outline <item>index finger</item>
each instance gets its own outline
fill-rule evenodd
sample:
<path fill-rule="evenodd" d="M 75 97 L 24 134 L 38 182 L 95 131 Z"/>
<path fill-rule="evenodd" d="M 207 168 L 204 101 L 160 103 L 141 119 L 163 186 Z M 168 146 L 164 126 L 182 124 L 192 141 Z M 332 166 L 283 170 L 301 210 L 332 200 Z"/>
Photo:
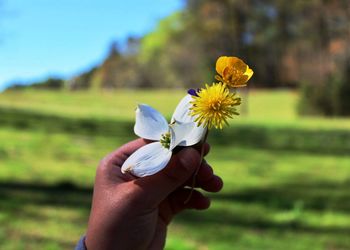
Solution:
<path fill-rule="evenodd" d="M 140 138 L 129 142 L 123 145 L 108 155 L 102 160 L 108 164 L 110 164 L 119 166 L 123 166 L 122 165 L 127 158 L 134 152 L 138 149 L 145 145 L 149 143 L 151 141 Z"/>

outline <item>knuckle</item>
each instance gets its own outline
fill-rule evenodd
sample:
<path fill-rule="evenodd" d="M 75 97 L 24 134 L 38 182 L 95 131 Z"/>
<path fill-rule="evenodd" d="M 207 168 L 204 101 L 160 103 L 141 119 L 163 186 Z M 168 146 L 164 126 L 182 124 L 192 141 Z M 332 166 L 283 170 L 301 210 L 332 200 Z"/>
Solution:
<path fill-rule="evenodd" d="M 190 175 L 192 175 L 196 168 L 198 164 L 197 165 L 198 162 L 194 160 L 188 159 L 183 159 L 179 158 L 181 159 L 177 159 L 176 163 L 170 166 L 164 170 L 164 174 L 168 181 L 172 183 L 181 183 L 185 181 Z"/>
<path fill-rule="evenodd" d="M 182 181 L 184 173 L 185 172 L 177 168 L 179 167 L 184 168 L 180 166 L 175 166 L 177 167 L 172 167 L 163 172 L 168 181 L 172 183 L 177 183 L 181 181 Z M 187 172 L 187 170 L 184 171 Z"/>
<path fill-rule="evenodd" d="M 104 169 L 108 164 L 108 156 L 106 156 L 100 160 L 98 167 L 98 169 Z"/>
<path fill-rule="evenodd" d="M 154 203 L 152 196 L 152 195 L 147 194 L 144 189 L 140 186 L 132 182 L 128 182 L 130 183 L 124 183 L 128 186 L 124 189 L 124 196 L 130 206 L 131 207 L 141 209 L 146 209 L 152 207 L 152 203 L 153 205 Z"/>

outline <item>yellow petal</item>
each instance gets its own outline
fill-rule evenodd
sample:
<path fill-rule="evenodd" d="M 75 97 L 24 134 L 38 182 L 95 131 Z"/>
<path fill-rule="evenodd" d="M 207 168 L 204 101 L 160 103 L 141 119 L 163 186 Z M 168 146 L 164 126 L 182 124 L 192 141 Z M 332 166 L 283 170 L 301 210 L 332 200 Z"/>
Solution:
<path fill-rule="evenodd" d="M 252 69 L 248 67 L 245 73 L 243 74 L 246 75 L 248 77 L 247 81 L 251 78 L 254 73 Z"/>
<path fill-rule="evenodd" d="M 248 67 L 249 66 L 240 59 L 239 59 L 234 63 L 230 65 L 238 72 L 242 72 L 242 73 L 246 71 Z"/>
<path fill-rule="evenodd" d="M 220 57 L 219 57 L 216 63 L 216 70 L 218 73 L 218 74 L 222 76 L 224 71 L 226 67 L 234 65 L 237 61 L 242 61 L 238 58 L 236 57 L 232 57 L 222 56 Z"/>
<path fill-rule="evenodd" d="M 216 65 L 216 69 L 219 75 L 215 78 L 225 83 L 230 87 L 244 87 L 253 74 L 253 70 L 249 68 L 249 66 L 244 62 L 240 59 L 236 57 L 232 57 L 222 56 L 217 61 Z"/>

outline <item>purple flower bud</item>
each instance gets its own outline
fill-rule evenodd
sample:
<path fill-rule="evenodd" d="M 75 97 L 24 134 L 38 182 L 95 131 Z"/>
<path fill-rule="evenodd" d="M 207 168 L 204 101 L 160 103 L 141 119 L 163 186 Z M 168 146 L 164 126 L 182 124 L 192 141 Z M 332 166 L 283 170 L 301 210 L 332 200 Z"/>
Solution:
<path fill-rule="evenodd" d="M 198 92 L 199 89 L 195 90 L 196 89 L 190 89 L 186 92 L 189 94 L 193 96 L 198 96 L 197 92 Z"/>

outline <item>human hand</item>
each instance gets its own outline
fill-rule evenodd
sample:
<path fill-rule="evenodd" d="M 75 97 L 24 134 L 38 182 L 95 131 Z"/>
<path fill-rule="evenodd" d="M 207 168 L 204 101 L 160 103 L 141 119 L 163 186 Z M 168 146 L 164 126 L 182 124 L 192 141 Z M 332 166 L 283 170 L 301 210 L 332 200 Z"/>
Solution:
<path fill-rule="evenodd" d="M 135 151 L 147 143 L 144 139 L 138 139 L 124 145 L 103 159 L 97 169 L 94 189 L 93 200 L 85 243 L 88 250 L 130 249 L 134 250 L 141 249 L 163 249 L 165 244 L 167 226 L 175 215 L 185 209 L 196 209 L 200 210 L 207 209 L 210 204 L 210 200 L 197 190 L 194 191 L 189 201 L 185 203 L 190 193 L 190 189 L 184 187 L 191 185 L 194 173 L 201 163 L 196 179 L 196 187 L 209 192 L 217 192 L 221 189 L 223 184 L 221 178 L 213 174 L 213 170 L 205 161 L 201 161 L 200 153 L 192 147 L 184 148 L 175 153 L 166 168 L 156 174 L 138 179 L 129 174 L 122 174 L 120 168 L 125 160 Z M 209 144 L 203 144 L 205 156 L 209 151 Z"/>

